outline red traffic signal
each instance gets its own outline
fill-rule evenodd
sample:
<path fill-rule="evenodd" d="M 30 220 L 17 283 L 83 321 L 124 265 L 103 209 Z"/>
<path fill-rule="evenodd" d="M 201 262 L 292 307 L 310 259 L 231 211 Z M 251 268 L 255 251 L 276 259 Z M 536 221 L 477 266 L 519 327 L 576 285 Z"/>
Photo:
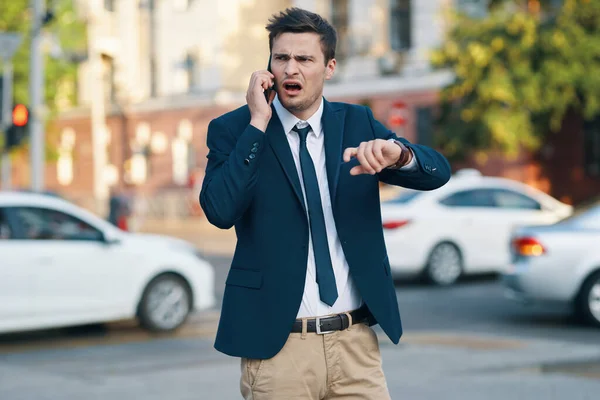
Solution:
<path fill-rule="evenodd" d="M 12 121 L 14 126 L 22 127 L 27 125 L 29 117 L 29 112 L 26 106 L 22 104 L 18 104 L 13 108 L 12 117 Z"/>

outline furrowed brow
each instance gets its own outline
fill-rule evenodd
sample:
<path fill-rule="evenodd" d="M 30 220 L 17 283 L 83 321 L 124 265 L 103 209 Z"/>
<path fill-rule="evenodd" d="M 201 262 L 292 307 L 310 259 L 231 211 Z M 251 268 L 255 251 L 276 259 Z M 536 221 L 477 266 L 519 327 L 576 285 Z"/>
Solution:
<path fill-rule="evenodd" d="M 310 55 L 304 55 L 300 54 L 295 56 L 296 59 L 307 60 L 314 60 L 314 57 Z"/>

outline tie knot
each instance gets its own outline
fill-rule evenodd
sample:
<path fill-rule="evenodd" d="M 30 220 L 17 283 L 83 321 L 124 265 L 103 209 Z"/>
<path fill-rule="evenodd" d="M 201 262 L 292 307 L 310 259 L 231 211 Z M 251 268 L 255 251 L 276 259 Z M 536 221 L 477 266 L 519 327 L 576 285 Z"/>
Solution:
<path fill-rule="evenodd" d="M 293 130 L 298 133 L 299 137 L 300 137 L 301 141 L 306 142 L 306 139 L 308 134 L 311 129 L 310 125 L 307 124 L 305 127 L 300 128 L 298 125 L 300 125 L 303 123 L 299 123 L 295 126 L 294 126 Z"/>

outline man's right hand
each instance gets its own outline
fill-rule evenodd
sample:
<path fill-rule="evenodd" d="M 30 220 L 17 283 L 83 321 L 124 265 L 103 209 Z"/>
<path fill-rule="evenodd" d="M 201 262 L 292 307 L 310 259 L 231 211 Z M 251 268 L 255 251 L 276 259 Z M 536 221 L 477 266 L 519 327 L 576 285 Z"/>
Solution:
<path fill-rule="evenodd" d="M 275 90 L 271 91 L 268 103 L 263 92 L 274 85 L 274 75 L 266 70 L 260 70 L 262 71 L 257 71 L 252 74 L 246 96 L 246 100 L 251 114 L 251 120 L 250 124 L 262 131 L 265 132 L 272 115 L 271 104 L 275 96 Z"/>

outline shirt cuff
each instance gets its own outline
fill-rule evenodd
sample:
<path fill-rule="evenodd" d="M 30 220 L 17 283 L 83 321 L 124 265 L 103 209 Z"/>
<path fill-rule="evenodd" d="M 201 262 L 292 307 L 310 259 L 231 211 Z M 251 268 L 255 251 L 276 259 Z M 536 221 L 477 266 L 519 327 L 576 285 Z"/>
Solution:
<path fill-rule="evenodd" d="M 412 158 L 410 162 L 399 169 L 399 170 L 406 171 L 411 171 L 416 170 L 417 166 L 417 162 L 416 157 L 413 151 L 409 148 L 410 153 L 411 151 L 412 157 Z"/>

